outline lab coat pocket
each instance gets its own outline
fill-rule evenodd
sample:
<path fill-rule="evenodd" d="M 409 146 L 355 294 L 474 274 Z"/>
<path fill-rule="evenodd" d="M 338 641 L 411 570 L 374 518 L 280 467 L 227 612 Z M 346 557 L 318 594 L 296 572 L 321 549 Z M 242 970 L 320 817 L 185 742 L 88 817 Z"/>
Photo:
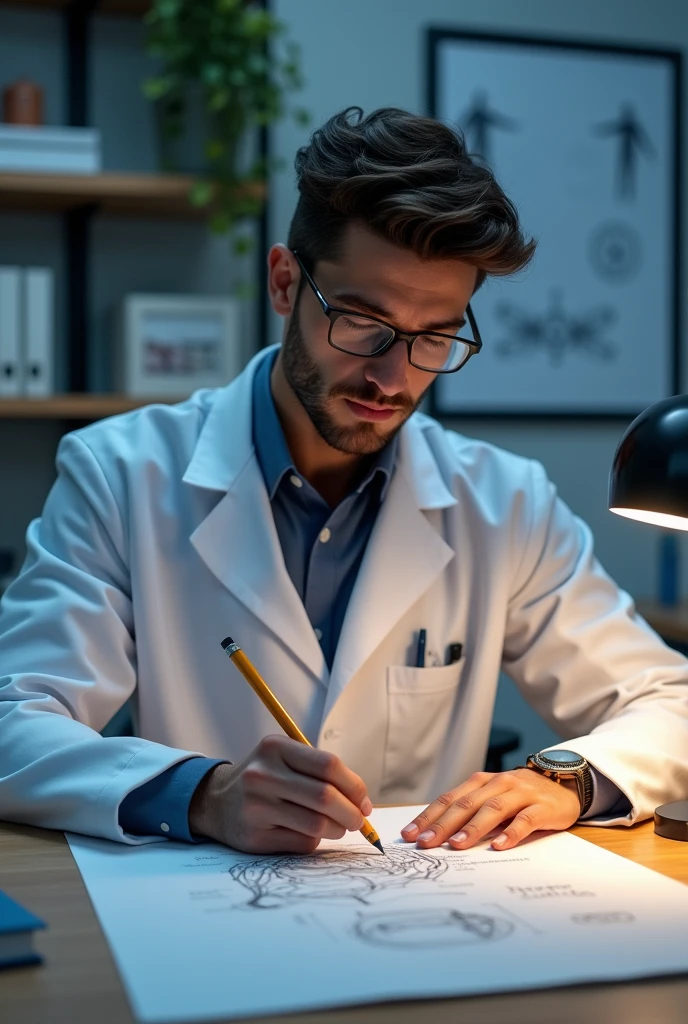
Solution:
<path fill-rule="evenodd" d="M 423 793 L 431 783 L 436 767 L 437 758 L 443 754 L 464 661 L 444 666 L 421 668 L 405 666 L 387 666 L 387 704 L 388 718 L 384 759 L 383 790 L 408 794 L 408 799 Z"/>

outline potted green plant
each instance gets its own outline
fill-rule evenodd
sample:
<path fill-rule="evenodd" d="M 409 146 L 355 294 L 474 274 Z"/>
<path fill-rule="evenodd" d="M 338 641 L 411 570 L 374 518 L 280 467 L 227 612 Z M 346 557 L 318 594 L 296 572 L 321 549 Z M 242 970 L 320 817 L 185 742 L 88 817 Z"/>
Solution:
<path fill-rule="evenodd" d="M 302 86 L 297 45 L 285 39 L 285 26 L 259 4 L 245 0 L 155 0 L 146 16 L 147 32 L 146 48 L 159 64 L 158 72 L 143 83 L 144 94 L 157 105 L 163 150 L 163 169 L 175 171 L 175 145 L 186 131 L 191 99 L 201 99 L 204 173 L 195 180 L 188 198 L 196 206 L 210 206 L 210 225 L 216 232 L 233 234 L 237 252 L 245 252 L 251 243 L 235 231 L 242 220 L 259 216 L 263 206 L 268 167 L 264 159 L 247 156 L 252 129 L 271 124 L 287 114 L 287 93 Z M 304 110 L 294 108 L 293 114 L 302 124 L 309 119 Z"/>

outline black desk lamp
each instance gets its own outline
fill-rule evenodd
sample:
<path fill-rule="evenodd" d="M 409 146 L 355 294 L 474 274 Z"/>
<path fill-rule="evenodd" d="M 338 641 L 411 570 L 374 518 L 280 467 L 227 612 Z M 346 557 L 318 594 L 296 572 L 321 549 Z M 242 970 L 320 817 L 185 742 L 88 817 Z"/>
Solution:
<path fill-rule="evenodd" d="M 629 426 L 618 445 L 611 469 L 609 485 L 609 510 L 619 515 L 668 528 L 688 531 L 688 395 L 679 395 L 657 402 L 641 413 Z M 688 842 L 688 799 L 661 805 L 654 812 L 654 828 L 657 835 Z"/>

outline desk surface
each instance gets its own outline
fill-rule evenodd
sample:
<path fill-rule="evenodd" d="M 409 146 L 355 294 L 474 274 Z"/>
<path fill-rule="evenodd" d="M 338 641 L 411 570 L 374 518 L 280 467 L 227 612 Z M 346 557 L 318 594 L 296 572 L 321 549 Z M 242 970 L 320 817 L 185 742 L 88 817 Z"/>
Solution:
<path fill-rule="evenodd" d="M 0 822 L 0 887 L 48 922 L 50 928 L 37 934 L 37 945 L 46 958 L 44 965 L 0 972 L 0 1014 L 3 1024 L 93 1024 L 132 1024 L 133 1019 L 115 967 L 63 833 Z M 433 1024 L 462 1021 L 472 1024 L 566 1024 L 607 1024 L 611 1021 L 627 1024 L 685 1024 L 688 999 L 688 974 L 679 977 L 615 984 L 578 986 L 544 991 L 433 1001 L 431 1005 L 409 1002 L 269 1018 L 274 1024 L 349 1024 L 409 1024 L 431 1014 Z M 688 844 L 658 838 L 649 822 L 630 829 L 573 828 L 575 834 L 688 885 Z"/>
<path fill-rule="evenodd" d="M 688 645 L 688 603 L 684 602 L 680 603 L 675 606 L 665 606 L 649 600 L 640 599 L 635 603 L 639 613 L 666 641 Z"/>

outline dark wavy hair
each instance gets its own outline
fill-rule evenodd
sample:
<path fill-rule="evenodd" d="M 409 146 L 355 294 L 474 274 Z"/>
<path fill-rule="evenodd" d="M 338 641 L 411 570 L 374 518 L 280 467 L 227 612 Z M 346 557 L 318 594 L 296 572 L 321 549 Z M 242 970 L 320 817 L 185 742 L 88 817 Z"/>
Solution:
<path fill-rule="evenodd" d="M 347 224 L 356 220 L 390 242 L 415 252 L 421 259 L 458 258 L 478 268 L 476 291 L 488 275 L 510 275 L 527 266 L 535 250 L 535 241 L 524 237 L 514 204 L 504 193 L 490 170 L 468 154 L 462 132 L 430 117 L 416 115 L 397 108 L 379 108 L 365 117 L 360 107 L 350 107 L 336 114 L 313 133 L 308 145 L 298 150 L 295 162 L 299 197 L 288 235 L 288 246 L 296 250 L 310 269 L 318 259 L 337 260 Z"/>

